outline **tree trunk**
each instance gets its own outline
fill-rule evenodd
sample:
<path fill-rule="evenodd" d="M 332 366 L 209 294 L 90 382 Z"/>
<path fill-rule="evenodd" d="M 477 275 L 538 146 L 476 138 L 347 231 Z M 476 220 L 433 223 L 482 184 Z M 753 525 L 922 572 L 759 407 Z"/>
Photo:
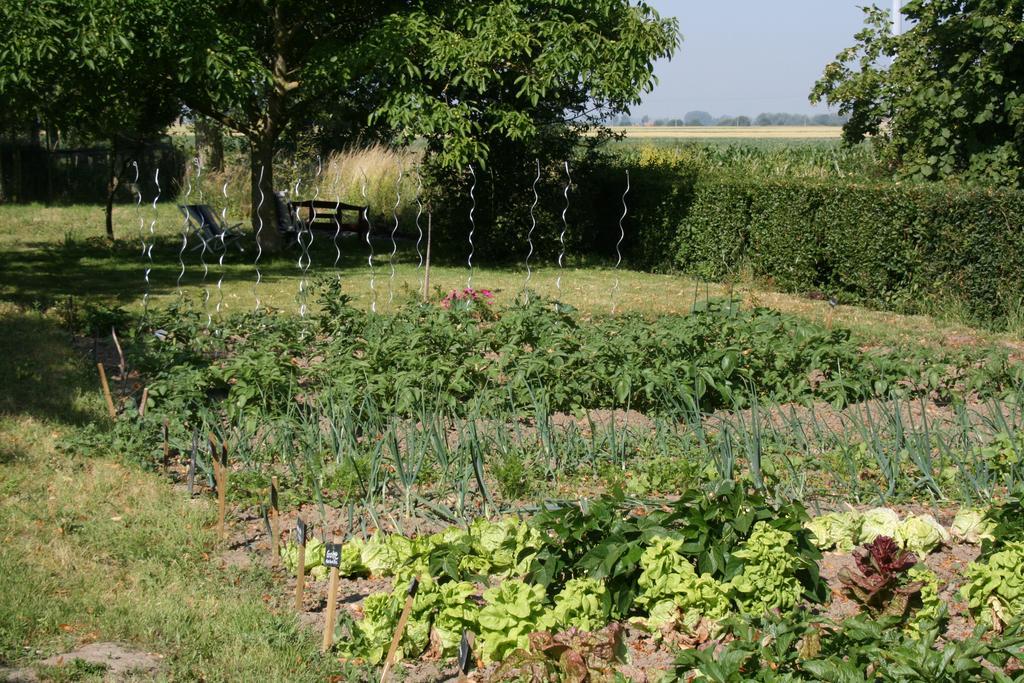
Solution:
<path fill-rule="evenodd" d="M 273 166 L 274 142 L 267 136 L 251 141 L 250 165 L 251 169 L 251 192 L 252 208 L 251 217 L 253 230 L 263 251 L 278 252 L 284 248 L 284 241 L 278 229 L 277 213 L 274 195 Z"/>
<path fill-rule="evenodd" d="M 223 171 L 224 163 L 223 130 L 220 124 L 204 116 L 198 116 L 195 121 L 195 138 L 197 154 L 203 164 L 203 168 L 213 172 Z"/>
<path fill-rule="evenodd" d="M 120 183 L 119 172 L 117 161 L 119 152 L 116 138 L 111 141 L 111 145 L 106 203 L 105 208 L 105 215 L 106 235 L 109 240 L 113 241 L 115 237 L 113 229 L 112 216 L 114 197 Z"/>

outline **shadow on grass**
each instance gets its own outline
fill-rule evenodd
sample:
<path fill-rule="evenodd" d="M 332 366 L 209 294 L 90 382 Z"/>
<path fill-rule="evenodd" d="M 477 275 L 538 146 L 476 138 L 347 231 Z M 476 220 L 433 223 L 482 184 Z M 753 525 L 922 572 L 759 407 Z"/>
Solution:
<path fill-rule="evenodd" d="M 175 237 L 158 237 L 153 246 L 151 264 L 141 255 L 141 243 L 125 240 L 110 243 L 100 238 L 54 242 L 23 242 L 18 249 L 0 253 L 0 298 L 40 310 L 52 307 L 69 296 L 98 298 L 121 305 L 137 303 L 145 289 L 144 272 L 149 267 L 149 294 L 156 297 L 177 292 L 179 275 L 184 288 L 203 283 L 203 259 L 207 270 L 205 282 L 214 287 L 221 270 L 218 253 L 194 251 L 191 243 L 184 253 L 185 275 L 178 260 L 181 243 Z M 344 236 L 338 243 L 340 258 L 330 237 L 318 236 L 310 250 L 312 262 L 311 277 L 326 269 L 358 270 L 367 267 L 368 245 L 354 236 Z M 281 253 L 261 255 L 259 264 L 264 284 L 299 277 L 298 263 L 302 252 L 296 245 Z M 223 273 L 233 281 L 254 279 L 254 263 L 257 251 L 251 239 L 242 240 L 243 252 L 229 247 L 224 256 Z M 466 267 L 466 255 L 452 247 L 432 254 L 434 265 L 441 267 Z M 414 241 L 400 240 L 395 256 L 395 264 L 416 264 L 419 260 Z M 390 239 L 384 234 L 373 239 L 376 266 L 385 266 L 391 253 Z M 521 262 L 511 260 L 507 262 L 474 263 L 494 272 L 518 272 L 522 270 Z M 588 265 L 590 259 L 572 259 L 577 266 Z M 534 266 L 544 265 L 539 259 Z"/>
<path fill-rule="evenodd" d="M 21 311 L 11 306 L 1 306 L 0 312 L 0 416 L 12 417 L 29 416 L 58 423 L 80 425 L 94 420 L 96 415 L 83 407 L 83 395 L 98 388 L 98 383 L 90 383 L 91 374 L 87 365 L 71 347 L 66 333 L 61 330 L 55 322 L 37 313 Z M 15 459 L 19 454 L 16 449 L 0 449 L 0 461 Z"/>

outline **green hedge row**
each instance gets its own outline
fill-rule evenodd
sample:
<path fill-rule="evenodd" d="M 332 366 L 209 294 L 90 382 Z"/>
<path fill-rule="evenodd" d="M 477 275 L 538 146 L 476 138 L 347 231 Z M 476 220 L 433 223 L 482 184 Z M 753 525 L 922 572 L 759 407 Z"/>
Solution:
<path fill-rule="evenodd" d="M 633 170 L 630 217 L 627 221 L 628 253 L 635 267 L 680 271 L 719 281 L 744 271 L 768 280 L 781 289 L 795 292 L 822 291 L 844 300 L 905 312 L 920 312 L 955 306 L 977 320 L 994 321 L 1019 312 L 1024 294 L 1024 192 L 1012 190 L 980 190 L 937 185 L 886 183 L 866 185 L 837 180 L 799 179 L 738 179 L 655 164 Z M 606 252 L 607 217 L 614 214 L 615 174 L 609 169 L 595 184 L 595 249 Z"/>

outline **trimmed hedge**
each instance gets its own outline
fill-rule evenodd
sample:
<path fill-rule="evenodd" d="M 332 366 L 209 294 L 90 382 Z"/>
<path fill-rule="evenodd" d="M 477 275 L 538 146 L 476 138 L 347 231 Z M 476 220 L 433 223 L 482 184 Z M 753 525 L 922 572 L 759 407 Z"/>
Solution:
<path fill-rule="evenodd" d="M 628 227 L 628 253 L 635 267 L 680 271 L 719 281 L 746 270 L 788 292 L 824 291 L 846 302 L 856 302 L 903 312 L 922 312 L 954 303 L 977 320 L 995 321 L 1020 308 L 1024 294 L 1024 192 L 905 183 L 855 184 L 840 180 L 798 179 L 737 179 L 709 173 L 678 172 L 666 190 L 667 167 L 646 167 L 633 172 L 635 189 L 649 180 L 654 191 L 633 193 Z M 610 187 L 597 190 L 595 204 L 600 205 Z"/>

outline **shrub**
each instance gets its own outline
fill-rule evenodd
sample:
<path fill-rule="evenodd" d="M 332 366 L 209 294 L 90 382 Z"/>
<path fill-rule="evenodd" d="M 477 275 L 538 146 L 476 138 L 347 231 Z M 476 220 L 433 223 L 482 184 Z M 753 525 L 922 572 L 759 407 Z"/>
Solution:
<path fill-rule="evenodd" d="M 633 266 L 653 270 L 672 269 L 711 279 L 728 279 L 743 268 L 789 292 L 825 291 L 843 301 L 910 313 L 926 312 L 955 303 L 979 322 L 994 322 L 1019 308 L 1024 291 L 1018 274 L 1024 270 L 1024 237 L 1018 227 L 1024 222 L 1024 192 L 1008 189 L 984 189 L 889 182 L 857 183 L 838 178 L 774 178 L 747 176 L 706 168 L 696 171 L 677 160 L 660 163 L 649 162 L 634 172 L 625 248 Z M 611 186 L 595 184 L 592 224 L 609 221 Z M 601 253 L 612 253 L 615 246 L 597 235 L 596 228 L 589 246 Z"/>

